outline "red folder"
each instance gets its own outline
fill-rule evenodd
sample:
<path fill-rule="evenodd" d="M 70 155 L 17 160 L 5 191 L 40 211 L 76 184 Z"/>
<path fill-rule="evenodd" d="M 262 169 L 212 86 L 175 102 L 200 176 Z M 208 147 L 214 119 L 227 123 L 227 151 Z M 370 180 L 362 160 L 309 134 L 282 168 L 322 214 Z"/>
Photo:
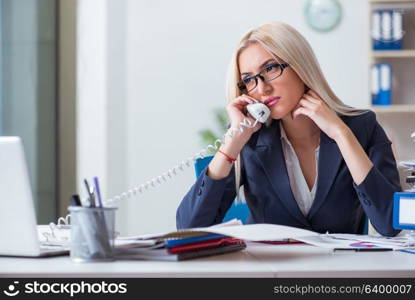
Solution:
<path fill-rule="evenodd" d="M 243 240 L 238 239 L 230 237 L 224 237 L 226 238 L 221 238 L 209 240 L 181 245 L 175 246 L 168 249 L 169 253 L 173 254 L 186 252 L 205 249 L 212 248 L 217 248 L 229 245 L 239 244 L 244 243 Z"/>

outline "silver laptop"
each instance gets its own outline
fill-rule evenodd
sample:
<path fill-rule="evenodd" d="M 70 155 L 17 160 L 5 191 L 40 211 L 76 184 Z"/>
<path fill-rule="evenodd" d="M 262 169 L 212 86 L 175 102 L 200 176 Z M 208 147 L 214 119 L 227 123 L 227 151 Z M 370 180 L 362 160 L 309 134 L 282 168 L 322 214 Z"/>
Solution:
<path fill-rule="evenodd" d="M 38 237 L 34 203 L 22 143 L 20 137 L 0 137 L 0 243 L 0 255 L 36 257 L 58 255 L 69 253 L 61 247 L 54 247 L 42 246 Z"/>

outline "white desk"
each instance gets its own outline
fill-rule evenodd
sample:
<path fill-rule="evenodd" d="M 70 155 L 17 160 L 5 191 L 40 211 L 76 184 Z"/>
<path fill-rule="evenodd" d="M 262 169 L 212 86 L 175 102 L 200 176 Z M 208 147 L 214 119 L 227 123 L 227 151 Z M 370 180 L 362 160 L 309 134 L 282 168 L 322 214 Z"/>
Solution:
<path fill-rule="evenodd" d="M 245 251 L 180 262 L 140 261 L 119 261 L 107 263 L 73 263 L 68 256 L 36 259 L 0 257 L 0 277 L 415 277 L 415 255 L 401 252 L 335 252 L 306 245 L 267 245 L 250 243 Z"/>
<path fill-rule="evenodd" d="M 262 263 L 272 268 L 275 277 L 363 277 L 415 277 L 415 255 L 398 251 L 374 252 L 363 252 L 343 251 L 339 252 L 306 245 L 281 245 L 277 246 L 269 245 L 251 244 L 248 252 Z"/>

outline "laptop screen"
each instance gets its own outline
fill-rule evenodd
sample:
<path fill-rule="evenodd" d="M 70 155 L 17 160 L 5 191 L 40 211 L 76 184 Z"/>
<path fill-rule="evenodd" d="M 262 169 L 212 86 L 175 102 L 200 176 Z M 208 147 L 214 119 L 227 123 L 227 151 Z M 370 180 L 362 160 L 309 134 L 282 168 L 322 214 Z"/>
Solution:
<path fill-rule="evenodd" d="M 39 242 L 37 234 L 35 209 L 30 185 L 25 156 L 21 139 L 18 137 L 0 137 L 0 199 L 1 203 L 0 216 L 0 255 L 35 255 L 39 253 Z"/>

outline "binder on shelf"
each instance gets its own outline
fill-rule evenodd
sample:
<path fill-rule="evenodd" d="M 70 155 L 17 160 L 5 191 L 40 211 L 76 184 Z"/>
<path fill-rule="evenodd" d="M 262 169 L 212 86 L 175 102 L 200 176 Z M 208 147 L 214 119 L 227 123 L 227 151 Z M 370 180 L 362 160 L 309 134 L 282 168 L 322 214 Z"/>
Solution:
<path fill-rule="evenodd" d="M 392 39 L 392 15 L 390 11 L 382 11 L 381 16 L 381 38 L 382 48 L 385 49 L 391 49 Z"/>
<path fill-rule="evenodd" d="M 379 103 L 379 82 L 380 78 L 379 73 L 379 69 L 377 64 L 373 64 L 371 68 L 371 89 L 372 105 L 378 105 Z"/>
<path fill-rule="evenodd" d="M 401 50 L 402 48 L 403 37 L 404 33 L 403 28 L 403 12 L 399 10 L 376 10 L 372 12 L 372 30 L 371 30 L 373 49 L 376 50 Z"/>
<path fill-rule="evenodd" d="M 402 49 L 403 35 L 404 35 L 403 26 L 403 13 L 400 11 L 393 11 L 392 14 L 392 48 L 397 50 Z"/>
<path fill-rule="evenodd" d="M 372 12 L 372 33 L 373 49 L 376 50 L 380 50 L 382 49 L 381 36 L 381 16 L 380 11 L 376 11 Z"/>
<path fill-rule="evenodd" d="M 391 65 L 386 63 L 381 63 L 383 64 L 379 64 L 380 81 L 380 85 L 378 101 L 378 105 L 390 105 L 391 103 L 392 81 L 392 70 Z"/>
<path fill-rule="evenodd" d="M 384 63 L 380 63 L 372 65 L 371 70 L 371 87 L 372 105 L 390 105 L 392 102 L 392 68 L 390 64 Z"/>

